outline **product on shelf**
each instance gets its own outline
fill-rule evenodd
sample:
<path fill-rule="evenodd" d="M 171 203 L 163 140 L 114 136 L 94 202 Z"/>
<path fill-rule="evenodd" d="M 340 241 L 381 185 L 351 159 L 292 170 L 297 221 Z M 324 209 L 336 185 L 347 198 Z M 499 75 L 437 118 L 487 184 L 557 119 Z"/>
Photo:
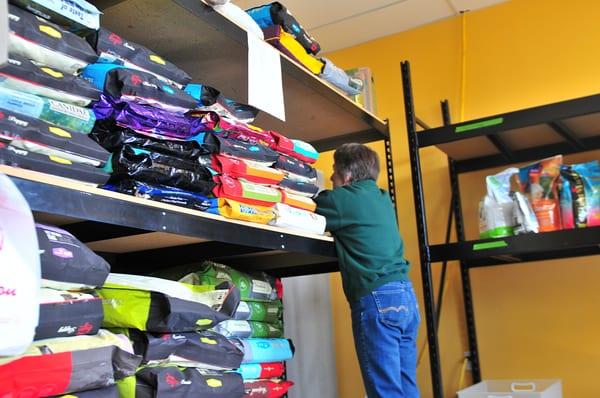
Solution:
<path fill-rule="evenodd" d="M 182 139 L 186 140 L 193 138 L 201 132 L 211 130 L 203 124 L 203 120 L 198 118 L 189 118 L 153 107 L 125 101 L 117 101 L 102 93 L 100 101 L 93 104 L 93 110 L 98 120 L 113 120 L 120 126 L 129 128 L 139 133 L 153 134 L 159 137 Z"/>
<path fill-rule="evenodd" d="M 236 371 L 241 374 L 244 380 L 250 380 L 279 378 L 283 376 L 285 371 L 285 366 L 284 362 L 266 362 L 268 363 L 248 364 L 243 364 Z"/>
<path fill-rule="evenodd" d="M 317 179 L 317 172 L 312 166 L 306 163 L 287 155 L 281 154 L 273 166 L 275 168 L 283 171 L 288 179 L 298 181 L 309 183 L 316 183 Z"/>
<path fill-rule="evenodd" d="M 283 331 L 280 326 L 263 322 L 242 320 L 227 320 L 215 326 L 214 330 L 219 333 L 229 338 L 239 337 L 240 338 L 279 338 L 283 336 Z"/>
<path fill-rule="evenodd" d="M 92 129 L 96 120 L 94 113 L 89 109 L 51 99 L 40 97 L 35 95 L 0 87 L 0 108 L 14 112 L 50 123 L 62 128 L 73 130 L 87 135 Z"/>
<path fill-rule="evenodd" d="M 170 62 L 145 47 L 133 42 L 126 40 L 120 36 L 101 27 L 99 31 L 87 37 L 88 42 L 95 48 L 99 56 L 100 62 L 111 63 L 122 63 L 125 67 L 150 72 L 160 79 L 169 82 L 173 82 L 182 85 L 187 84 L 191 79 L 188 74 Z"/>
<path fill-rule="evenodd" d="M 116 384 L 108 387 L 97 389 L 79 392 L 70 394 L 62 395 L 59 397 L 64 398 L 120 398 L 119 390 Z"/>
<path fill-rule="evenodd" d="M 244 385 L 245 393 L 244 398 L 279 398 L 283 397 L 294 384 L 291 380 L 271 379 L 269 380 L 252 380 L 244 381 Z"/>
<path fill-rule="evenodd" d="M 115 152 L 126 144 L 134 147 L 177 157 L 183 160 L 199 160 L 201 157 L 206 156 L 206 161 L 200 161 L 201 164 L 210 165 L 212 161 L 210 155 L 210 148 L 203 144 L 196 141 L 185 141 L 173 138 L 169 139 L 164 137 L 160 138 L 138 133 L 129 128 L 118 126 L 114 121 L 106 120 L 102 120 L 97 122 L 89 136 L 99 143 L 102 147 L 111 152 Z"/>
<path fill-rule="evenodd" d="M 93 335 L 97 333 L 101 326 L 103 318 L 103 310 L 101 301 L 94 293 L 86 293 L 63 291 L 45 288 L 42 288 L 40 295 L 40 316 L 35 338 L 37 340 L 59 337 L 63 337 L 87 335 Z"/>
<path fill-rule="evenodd" d="M 0 141 L 17 148 L 35 152 L 42 155 L 55 156 L 72 162 L 85 164 L 96 167 L 104 165 L 110 156 L 108 152 L 92 140 L 88 136 L 61 128 L 38 119 L 32 118 L 0 108 Z"/>
<path fill-rule="evenodd" d="M 242 363 L 256 363 L 275 362 L 286 361 L 292 358 L 294 350 L 293 346 L 289 340 L 285 339 L 242 338 L 241 338 L 231 340 L 233 342 L 241 347 L 244 353 L 244 357 Z"/>
<path fill-rule="evenodd" d="M 45 287 L 62 290 L 92 289 L 103 285 L 110 272 L 110 265 L 103 259 L 67 231 L 59 228 L 37 223 L 36 228 L 37 236 L 40 253 L 42 284 Z"/>
<path fill-rule="evenodd" d="M 274 131 L 270 131 L 270 133 L 273 137 L 276 143 L 271 148 L 283 154 L 287 155 L 304 162 L 311 164 L 315 163 L 318 158 L 319 154 L 312 145 L 303 141 L 299 140 L 290 139 Z"/>
<path fill-rule="evenodd" d="M 318 75 L 322 73 L 324 66 L 323 62 L 307 52 L 302 46 L 294 37 L 294 36 L 284 30 L 281 26 L 275 25 L 263 29 L 265 40 L 280 51 L 315 75 Z"/>
<path fill-rule="evenodd" d="M 217 173 L 228 175 L 235 178 L 241 178 L 247 181 L 260 184 L 272 184 L 276 185 L 281 183 L 284 178 L 284 174 L 280 171 L 271 167 L 266 166 L 262 163 L 253 162 L 253 161 L 236 158 L 231 156 L 219 155 L 213 156 L 212 167 Z"/>
<path fill-rule="evenodd" d="M 234 319 L 256 321 L 271 323 L 277 322 L 282 317 L 282 304 L 280 300 L 268 301 L 264 302 L 254 301 L 241 301 L 233 316 Z"/>
<path fill-rule="evenodd" d="M 273 150 L 259 144 L 245 142 L 224 137 L 218 134 L 206 134 L 203 142 L 213 148 L 214 148 L 213 152 L 238 158 L 252 160 L 264 163 L 271 166 L 278 158 L 279 154 Z"/>
<path fill-rule="evenodd" d="M 480 237 L 484 239 L 504 237 L 513 235 L 514 220 L 513 207 L 513 201 L 510 195 L 510 180 L 513 175 L 519 171 L 515 168 L 509 168 L 495 175 L 486 177 L 487 194 L 481 201 L 479 207 L 479 225 Z"/>
<path fill-rule="evenodd" d="M 99 29 L 100 25 L 100 11 L 90 3 L 84 0 L 11 0 L 11 3 L 15 4 L 22 8 L 27 10 L 40 17 L 47 19 L 56 24 L 64 27 L 68 30 L 77 34 L 86 34 Z"/>
<path fill-rule="evenodd" d="M 363 82 L 359 79 L 351 77 L 343 70 L 335 65 L 333 62 L 326 58 L 320 58 L 325 64 L 321 73 L 319 76 L 336 87 L 344 91 L 347 95 L 352 96 L 360 94 L 363 88 Z"/>
<path fill-rule="evenodd" d="M 212 5 L 215 10 L 230 20 L 235 22 L 238 25 L 244 28 L 248 33 L 253 34 L 262 40 L 264 37 L 263 33 L 259 25 L 242 9 L 236 5 L 227 1 L 226 3 L 222 4 L 214 4 Z"/>
<path fill-rule="evenodd" d="M 263 272 L 258 272 L 250 274 L 238 271 L 228 266 L 210 261 L 205 261 L 196 272 L 187 275 L 182 278 L 180 282 L 196 285 L 213 285 L 224 282 L 231 282 L 240 290 L 240 296 L 242 300 L 249 300 L 272 301 L 280 298 L 276 288 L 276 279 Z"/>
<path fill-rule="evenodd" d="M 539 233 L 539 224 L 529 201 L 526 196 L 518 192 L 511 192 L 510 194 L 513 201 L 513 216 L 514 220 L 513 233 L 517 235 L 528 233 Z"/>
<path fill-rule="evenodd" d="M 183 114 L 197 106 L 194 98 L 176 86 L 160 80 L 151 73 L 126 68 L 120 65 L 100 63 L 95 63 L 83 68 L 82 76 L 92 82 L 94 86 L 103 91 L 117 101 L 124 101 L 153 106 L 174 113 Z"/>
<path fill-rule="evenodd" d="M 215 112 L 209 111 L 201 111 L 195 110 L 188 113 L 189 117 L 204 118 L 206 126 L 211 128 L 211 132 L 219 136 L 237 141 L 243 141 L 252 144 L 259 144 L 270 147 L 274 144 L 274 140 L 267 130 L 265 131 L 255 126 L 219 115 Z"/>
<path fill-rule="evenodd" d="M 291 193 L 283 191 L 282 203 L 287 205 L 293 207 L 311 212 L 315 211 L 317 206 L 314 200 L 308 197 L 300 195 L 295 195 Z"/>
<path fill-rule="evenodd" d="M 311 198 L 315 196 L 319 191 L 319 187 L 313 183 L 309 182 L 304 182 L 295 180 L 288 177 L 286 177 L 279 182 L 278 186 L 286 192 L 294 195 L 305 196 Z"/>
<path fill-rule="evenodd" d="M 141 382 L 152 388 L 140 388 L 136 385 L 135 398 L 161 398 L 182 397 L 225 398 L 242 398 L 244 394 L 244 387 L 242 379 L 240 375 L 236 373 L 228 373 L 212 372 L 195 368 L 159 367 L 144 367 L 138 371 L 136 375 L 138 382 Z"/>
<path fill-rule="evenodd" d="M 146 364 L 153 365 L 170 365 L 184 367 L 193 367 L 218 370 L 235 369 L 240 366 L 243 356 L 243 352 L 222 335 L 211 331 L 199 331 L 171 334 L 163 334 L 145 333 L 131 330 L 131 336 L 136 354 L 142 355 Z"/>
<path fill-rule="evenodd" d="M 28 348 L 33 340 L 39 316 L 40 265 L 34 226 L 33 216 L 26 200 L 15 184 L 5 175 L 0 172 L 0 220 L 2 220 L 0 228 L 0 278 L 1 282 L 0 309 L 2 326 L 0 328 L 0 356 L 20 355 Z M 0 369 L 0 382 L 2 378 Z"/>
<path fill-rule="evenodd" d="M 276 25 L 281 26 L 287 33 L 291 34 L 306 51 L 315 55 L 320 51 L 320 46 L 318 42 L 306 32 L 306 31 L 298 22 L 293 15 L 289 12 L 285 6 L 278 2 L 272 3 L 248 9 L 247 12 L 258 24 L 263 29 Z"/>
<path fill-rule="evenodd" d="M 36 65 L 28 59 L 17 54 L 10 54 L 7 63 L 0 67 L 0 87 L 3 87 L 61 101 L 67 103 L 80 106 L 87 106 L 93 101 L 99 100 L 100 96 L 100 91 L 87 81 L 79 77 L 72 75 L 63 73 L 46 66 L 40 66 Z"/>
<path fill-rule="evenodd" d="M 227 175 L 221 175 L 214 177 L 217 184 L 212 191 L 217 197 L 231 199 L 240 202 L 258 206 L 272 207 L 276 203 L 281 202 L 282 198 L 282 192 L 278 189 L 233 178 Z"/>
<path fill-rule="evenodd" d="M 108 181 L 110 175 L 100 169 L 83 164 L 73 163 L 71 161 L 54 156 L 43 155 L 26 150 L 7 145 L 0 142 L 0 164 L 31 170 L 95 184 L 103 184 Z"/>
<path fill-rule="evenodd" d="M 531 204 L 539 223 L 539 228 L 540 232 L 545 232 L 559 230 L 562 228 L 559 210 L 560 206 L 558 198 L 558 179 L 560 175 L 560 168 L 562 164 L 562 155 L 557 155 L 540 161 L 519 169 L 519 179 L 521 192 L 527 194 L 530 199 Z"/>
<path fill-rule="evenodd" d="M 111 173 L 113 180 L 117 181 L 121 179 L 133 179 L 150 183 L 171 186 L 205 195 L 210 194 L 215 185 L 212 179 L 212 173 L 205 167 L 196 162 L 184 160 L 171 156 L 126 145 L 112 155 L 111 162 L 107 164 L 106 171 Z"/>
<path fill-rule="evenodd" d="M 74 74 L 80 69 L 91 63 L 97 62 L 98 56 L 85 40 L 49 22 L 15 6 L 9 5 L 9 52 L 18 54 L 26 58 L 68 74 Z"/>
<path fill-rule="evenodd" d="M 215 214 L 219 214 L 219 206 L 217 198 L 211 198 L 192 192 L 173 187 L 162 185 L 150 184 L 129 179 L 124 179 L 104 185 L 103 189 L 119 192 L 160 202 L 184 207 L 196 210 L 203 211 Z"/>
<path fill-rule="evenodd" d="M 581 196 L 577 193 L 580 193 L 583 186 L 579 180 L 578 175 L 572 175 L 572 171 L 568 165 L 561 165 L 561 176 L 558 187 L 562 229 L 575 229 L 575 213 L 579 213 L 577 215 L 580 219 L 586 216 L 579 214 L 582 208 L 579 202 L 577 205 L 577 210 L 573 200 L 573 196 L 571 184 L 571 179 L 577 179 L 577 182 L 573 188 L 575 188 L 575 194 L 578 200 Z M 578 191 L 577 187 L 581 187 Z"/>
<path fill-rule="evenodd" d="M 192 331 L 199 329 L 207 329 L 232 316 L 239 302 L 239 290 L 231 284 L 226 282 L 216 285 L 207 285 L 197 286 L 151 277 L 111 273 L 108 278 L 103 288 L 97 291 L 103 300 L 105 317 L 103 325 L 107 327 L 126 328 L 135 328 L 140 330 L 161 333 L 174 333 Z"/>
<path fill-rule="evenodd" d="M 320 215 L 306 210 L 292 207 L 283 203 L 277 203 L 273 209 L 276 215 L 274 220 L 269 224 L 283 228 L 302 231 L 321 235 L 324 234 L 326 227 L 326 218 Z"/>
<path fill-rule="evenodd" d="M 18 357 L 0 358 L 0 396 L 20 396 L 25 393 L 29 396 L 52 396 L 72 392 L 85 391 L 112 385 L 117 380 L 133 375 L 141 361 L 141 357 L 134 355 L 132 345 L 124 335 L 116 335 L 101 329 L 97 335 L 89 336 L 81 336 L 47 339 L 34 342 L 24 354 Z"/>
<path fill-rule="evenodd" d="M 232 120 L 243 123 L 252 123 L 257 116 L 259 111 L 258 109 L 249 105 L 239 103 L 227 98 L 218 90 L 212 87 L 200 84 L 187 84 L 184 90 L 193 97 L 197 102 L 196 108 L 203 111 L 211 111 L 216 112 L 219 116 L 226 117 Z"/>
<path fill-rule="evenodd" d="M 578 228 L 596 226 L 600 226 L 600 166 L 598 160 L 569 166 L 560 170 L 563 177 L 563 184 L 567 184 L 571 198 L 571 214 L 575 213 L 575 224 Z M 563 185 L 563 192 L 566 187 Z"/>
<path fill-rule="evenodd" d="M 223 198 L 218 198 L 218 214 L 227 218 L 263 224 L 267 224 L 273 220 L 275 216 L 272 207 L 261 206 L 238 202 L 234 200 Z"/>

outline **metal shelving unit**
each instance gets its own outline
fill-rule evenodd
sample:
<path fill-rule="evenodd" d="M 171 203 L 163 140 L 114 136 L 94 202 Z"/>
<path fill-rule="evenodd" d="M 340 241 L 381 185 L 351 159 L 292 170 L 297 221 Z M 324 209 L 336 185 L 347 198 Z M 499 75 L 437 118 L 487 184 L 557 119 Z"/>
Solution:
<path fill-rule="evenodd" d="M 401 66 L 415 206 L 418 234 L 432 381 L 434 398 L 442 398 L 444 394 L 437 334 L 441 302 L 435 303 L 432 276 L 432 263 L 459 260 L 460 266 L 471 367 L 474 382 L 481 382 L 481 374 L 469 271 L 473 268 L 570 257 L 600 255 L 600 227 L 596 227 L 508 237 L 499 239 L 466 241 L 464 231 L 464 220 L 461 206 L 459 174 L 508 164 L 532 161 L 561 153 L 569 154 L 600 149 L 600 94 L 454 124 L 450 124 L 447 102 L 442 103 L 444 126 L 417 132 L 417 120 L 415 116 L 409 64 L 406 60 Z M 451 214 L 454 218 L 458 242 L 435 245 L 429 243 L 419 154 L 420 148 L 435 146 L 448 155 L 452 197 L 451 202 Z"/>

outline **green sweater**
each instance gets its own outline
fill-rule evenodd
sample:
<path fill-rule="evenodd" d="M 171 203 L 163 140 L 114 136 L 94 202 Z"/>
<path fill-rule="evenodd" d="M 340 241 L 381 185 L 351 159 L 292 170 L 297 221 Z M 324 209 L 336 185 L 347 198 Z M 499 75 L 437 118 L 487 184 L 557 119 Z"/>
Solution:
<path fill-rule="evenodd" d="M 389 282 L 408 279 L 409 264 L 404 258 L 403 240 L 400 236 L 392 203 L 387 191 L 379 189 L 374 180 L 365 180 L 322 192 L 316 197 L 317 208 L 316 212 L 326 217 L 328 230 L 334 234 L 345 295 L 351 304 L 380 286 Z"/>

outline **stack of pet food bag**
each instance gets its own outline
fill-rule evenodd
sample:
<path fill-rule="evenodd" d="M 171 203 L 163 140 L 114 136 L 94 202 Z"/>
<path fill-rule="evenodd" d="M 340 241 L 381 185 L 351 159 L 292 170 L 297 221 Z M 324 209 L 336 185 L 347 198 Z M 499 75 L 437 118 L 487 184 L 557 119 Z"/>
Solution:
<path fill-rule="evenodd" d="M 98 292 L 105 282 L 110 270 L 107 263 L 69 233 L 54 226 L 36 224 L 36 230 L 40 252 L 41 282 L 39 319 L 33 343 L 25 351 L 9 357 L 0 357 L 0 397 L 41 397 L 82 392 L 81 397 L 100 397 L 119 398 L 116 381 L 133 376 L 140 363 L 141 358 L 135 355 L 132 344 L 124 335 L 116 334 L 101 328 L 103 324 L 103 305 Z"/>
<path fill-rule="evenodd" d="M 283 294 L 281 281 L 263 273 L 247 274 L 218 263 L 207 261 L 201 265 L 197 271 L 184 276 L 180 282 L 199 286 L 232 283 L 239 288 L 241 299 L 232 319 L 224 321 L 215 326 L 213 330 L 225 336 L 244 353 L 241 365 L 237 371 L 243 377 L 245 393 L 244 397 L 261 398 L 280 398 L 286 394 L 294 382 L 283 379 L 285 371 L 285 361 L 292 358 L 294 348 L 290 341 L 283 337 L 282 298 Z"/>
<path fill-rule="evenodd" d="M 250 9 L 246 11 L 263 31 L 264 40 L 272 45 L 284 54 L 304 67 L 308 70 L 341 90 L 349 96 L 359 95 L 363 88 L 363 81 L 350 76 L 343 70 L 338 67 L 329 59 L 316 57 L 321 48 L 319 44 L 299 23 L 289 10 L 282 4 L 278 2 L 268 4 Z"/>
<path fill-rule="evenodd" d="M 94 113 L 89 107 L 92 102 L 100 99 L 100 91 L 76 74 L 80 69 L 97 60 L 98 56 L 85 40 L 71 31 L 85 34 L 97 29 L 99 22 L 99 12 L 90 5 L 78 10 L 70 6 L 61 10 L 60 2 L 36 1 L 12 1 L 20 6 L 9 5 L 9 62 L 0 67 L 0 163 L 44 172 L 97 184 L 107 182 L 109 175 L 101 170 L 108 158 L 109 153 L 88 137 L 96 121 Z M 44 19 L 36 15 L 41 15 L 51 20 Z"/>
<path fill-rule="evenodd" d="M 309 144 L 251 125 L 258 112 L 255 108 L 228 100 L 217 90 L 206 85 L 192 84 L 188 74 L 150 50 L 99 26 L 97 9 L 83 1 L 76 1 L 80 8 L 73 20 L 42 6 L 46 1 L 16 1 L 22 8 L 10 5 L 10 62 L 0 69 L 0 163 L 98 184 L 108 189 L 234 218 L 322 234 L 325 228 L 325 220 L 314 213 L 315 205 L 311 198 L 317 193 L 316 172 L 311 166 L 318 154 Z M 32 14 L 29 10 L 49 18 L 62 26 Z"/>
<path fill-rule="evenodd" d="M 597 160 L 585 163 L 569 165 L 563 163 L 562 154 L 519 168 L 510 168 L 500 173 L 486 178 L 487 194 L 480 203 L 480 237 L 484 239 L 502 237 L 530 233 L 547 232 L 568 229 L 600 226 L 600 166 Z"/>

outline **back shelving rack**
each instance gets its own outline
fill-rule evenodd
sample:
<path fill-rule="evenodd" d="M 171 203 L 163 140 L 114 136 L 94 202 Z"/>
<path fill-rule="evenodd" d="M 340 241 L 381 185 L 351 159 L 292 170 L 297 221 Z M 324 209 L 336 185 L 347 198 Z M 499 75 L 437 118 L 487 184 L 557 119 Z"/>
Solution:
<path fill-rule="evenodd" d="M 442 103 L 444 126 L 417 131 L 417 119 L 415 115 L 409 62 L 405 61 L 401 66 L 414 197 L 418 234 L 432 381 L 434 398 L 442 398 L 444 394 L 437 334 L 441 293 L 436 307 L 432 277 L 432 263 L 459 261 L 462 284 L 471 369 L 474 383 L 481 381 L 481 373 L 478 350 L 469 270 L 476 267 L 504 265 L 525 262 L 600 254 L 600 227 L 594 227 L 524 235 L 496 239 L 466 241 L 465 236 L 458 174 L 516 163 L 533 161 L 558 154 L 570 154 L 600 149 L 600 95 L 594 95 L 454 124 L 450 123 L 449 110 L 446 102 Z M 419 150 L 434 145 L 448 155 L 449 163 L 451 198 L 451 210 L 455 223 L 457 242 L 433 245 L 429 244 Z"/>

